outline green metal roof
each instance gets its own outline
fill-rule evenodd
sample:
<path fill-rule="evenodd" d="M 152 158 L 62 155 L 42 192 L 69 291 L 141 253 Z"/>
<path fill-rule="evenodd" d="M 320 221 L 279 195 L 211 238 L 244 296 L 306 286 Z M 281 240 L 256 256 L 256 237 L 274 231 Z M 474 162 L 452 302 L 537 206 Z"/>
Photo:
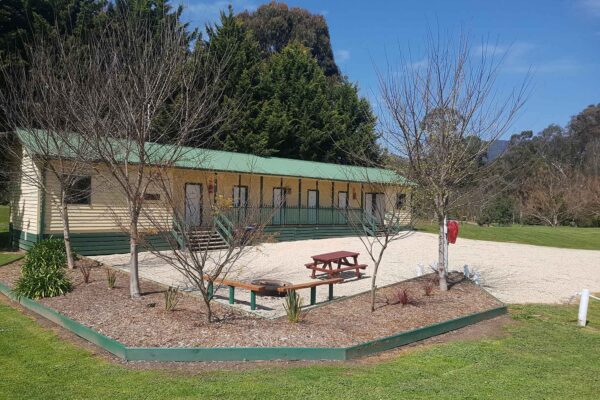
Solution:
<path fill-rule="evenodd" d="M 248 154 L 206 149 L 189 147 L 178 147 L 153 143 L 147 143 L 146 152 L 156 159 L 156 165 L 162 160 L 171 159 L 175 160 L 174 166 L 180 168 L 250 174 L 284 176 L 367 183 L 407 184 L 406 179 L 393 171 L 385 169 L 355 166 L 273 157 L 264 157 Z M 57 140 L 46 141 L 40 139 L 39 131 L 21 129 L 16 132 L 20 141 L 32 154 L 69 157 L 69 145 L 56 145 Z M 70 143 L 81 143 L 81 135 L 73 134 L 69 139 Z M 136 157 L 130 153 L 128 161 L 136 164 Z M 173 157 L 174 151 L 178 152 L 177 156 Z"/>

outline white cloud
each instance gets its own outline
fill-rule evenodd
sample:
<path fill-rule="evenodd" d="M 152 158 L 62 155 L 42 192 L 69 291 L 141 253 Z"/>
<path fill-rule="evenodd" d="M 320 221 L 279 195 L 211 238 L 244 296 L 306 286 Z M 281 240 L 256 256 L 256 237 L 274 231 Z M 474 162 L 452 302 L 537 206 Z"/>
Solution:
<path fill-rule="evenodd" d="M 600 0 L 579 0 L 578 4 L 579 8 L 589 15 L 596 17 L 600 17 Z"/>
<path fill-rule="evenodd" d="M 335 57 L 337 62 L 342 63 L 350 59 L 350 51 L 345 49 L 342 49 L 335 51 Z"/>

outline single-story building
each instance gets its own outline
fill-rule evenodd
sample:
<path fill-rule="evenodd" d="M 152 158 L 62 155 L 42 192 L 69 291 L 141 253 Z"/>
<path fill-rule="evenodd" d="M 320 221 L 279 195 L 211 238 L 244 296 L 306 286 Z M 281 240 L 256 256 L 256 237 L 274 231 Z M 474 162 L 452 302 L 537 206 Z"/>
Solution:
<path fill-rule="evenodd" d="M 409 186 L 405 180 L 390 170 L 245 154 L 196 148 L 183 148 L 183 156 L 169 169 L 171 191 L 178 199 L 186 224 L 197 226 L 199 232 L 208 225 L 212 205 L 226 198 L 231 204 L 230 218 L 237 218 L 249 208 L 267 216 L 265 231 L 272 233 L 278 241 L 356 235 L 358 229 L 350 223 L 348 215 L 369 215 L 383 224 L 384 216 L 393 208 L 408 221 L 408 204 Z M 22 249 L 27 249 L 35 242 L 48 237 L 62 237 L 63 226 L 60 211 L 60 186 L 55 176 L 43 164 L 51 161 L 45 154 L 44 163 L 40 159 L 40 153 L 26 129 L 16 133 L 21 147 L 12 193 L 11 218 L 13 244 Z M 127 215 L 125 196 L 105 181 L 107 174 L 99 176 L 97 167 L 78 169 L 74 185 L 79 196 L 69 196 L 68 214 L 73 248 L 82 255 L 125 253 L 130 250 L 123 217 Z M 165 214 L 160 191 L 150 188 L 145 196 L 144 217 Z M 159 248 L 162 236 L 149 237 Z M 43 182 L 44 191 L 32 176 Z M 139 226 L 149 225 L 143 219 Z M 152 144 L 165 148 L 169 146 Z"/>

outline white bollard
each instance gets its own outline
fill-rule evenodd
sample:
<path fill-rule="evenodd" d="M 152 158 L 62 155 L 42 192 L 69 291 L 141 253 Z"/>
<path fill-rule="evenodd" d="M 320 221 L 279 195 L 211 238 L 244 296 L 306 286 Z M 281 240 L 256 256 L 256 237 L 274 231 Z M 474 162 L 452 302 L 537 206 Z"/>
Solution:
<path fill-rule="evenodd" d="M 578 316 L 578 325 L 581 326 L 586 326 L 587 320 L 587 313 L 590 294 L 590 293 L 589 289 L 583 289 L 581 292 L 580 302 Z"/>

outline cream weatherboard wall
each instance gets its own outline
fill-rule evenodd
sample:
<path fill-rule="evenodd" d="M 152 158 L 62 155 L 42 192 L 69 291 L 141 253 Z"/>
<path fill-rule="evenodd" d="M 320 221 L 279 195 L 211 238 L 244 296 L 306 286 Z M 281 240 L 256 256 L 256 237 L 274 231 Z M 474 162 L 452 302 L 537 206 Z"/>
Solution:
<path fill-rule="evenodd" d="M 338 208 L 341 193 L 346 193 L 348 208 L 359 209 L 363 207 L 365 193 L 386 193 L 386 211 L 394 207 L 397 193 L 408 192 L 407 187 L 342 181 L 322 180 L 310 178 L 213 171 L 177 168 L 169 170 L 163 185 L 150 186 L 148 192 L 159 195 L 157 200 L 146 200 L 139 224 L 140 231 L 152 243 L 154 248 L 169 249 L 166 239 L 173 229 L 173 214 L 171 205 L 166 203 L 167 196 L 161 188 L 165 187 L 170 191 L 177 212 L 183 216 L 185 212 L 185 202 L 186 184 L 201 184 L 203 221 L 208 222 L 211 217 L 211 208 L 215 201 L 224 200 L 231 204 L 235 185 L 248 187 L 248 207 L 273 207 L 273 189 L 283 187 L 286 193 L 286 207 L 308 207 L 308 190 L 318 190 L 318 208 Z M 68 204 L 68 210 L 72 241 L 74 249 L 84 255 L 129 252 L 127 229 L 129 224 L 126 197 L 108 172 L 100 167 L 91 166 L 86 170 L 79 171 L 80 175 L 91 176 L 91 199 L 89 204 Z M 39 190 L 35 182 L 40 179 L 40 166 L 25 152 L 21 162 L 21 174 L 13 201 L 12 222 L 19 247 L 27 248 L 41 237 L 63 237 L 63 224 L 60 211 L 60 185 L 55 175 L 47 170 L 44 179 L 46 191 Z M 273 229 L 304 231 L 294 238 L 314 238 L 326 231 L 324 227 L 313 226 L 309 223 L 302 227 L 269 227 Z M 338 227 L 328 233 L 332 235 L 356 234 L 350 227 Z M 280 240 L 291 240 L 291 235 L 282 235 Z"/>
<path fill-rule="evenodd" d="M 94 233 L 127 232 L 129 225 L 129 215 L 126 196 L 116 181 L 105 168 L 98 168 L 98 170 L 90 169 L 86 171 L 81 171 L 80 175 L 91 176 L 91 199 L 90 204 L 68 204 L 69 225 L 72 233 Z M 54 173 L 46 172 L 46 185 L 48 189 L 45 198 L 45 218 L 44 222 L 45 234 L 56 235 L 62 234 L 63 226 L 60 208 L 60 184 Z M 172 224 L 171 214 L 161 201 L 147 201 L 140 217 L 139 226 L 141 230 L 154 230 L 160 227 L 171 230 Z M 151 186 L 148 190 L 149 193 L 159 193 L 163 191 Z"/>
<path fill-rule="evenodd" d="M 39 188 L 40 183 L 42 183 L 40 169 L 31 156 L 22 148 L 22 156 L 20 160 L 20 164 L 17 169 L 18 173 L 14 181 L 11 199 L 11 220 L 13 231 L 13 241 L 23 242 L 23 248 L 29 248 L 37 239 L 40 227 L 40 208 L 42 192 Z"/>

